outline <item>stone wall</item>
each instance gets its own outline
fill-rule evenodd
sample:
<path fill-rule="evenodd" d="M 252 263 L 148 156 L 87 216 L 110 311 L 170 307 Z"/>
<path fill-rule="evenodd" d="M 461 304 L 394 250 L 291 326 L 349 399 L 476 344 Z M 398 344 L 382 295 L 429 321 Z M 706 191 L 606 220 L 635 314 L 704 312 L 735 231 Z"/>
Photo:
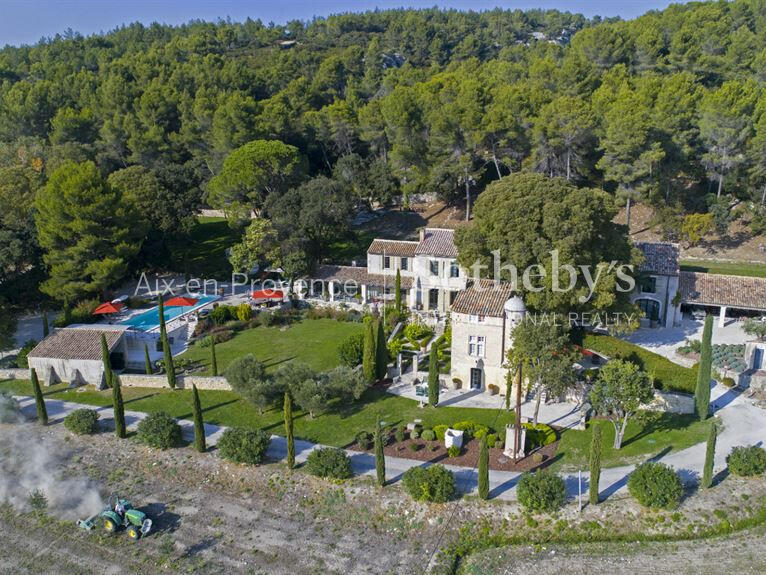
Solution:
<path fill-rule="evenodd" d="M 198 389 L 211 390 L 231 390 L 230 386 L 224 377 L 210 377 L 190 375 L 182 375 L 177 377 L 177 382 L 176 387 L 179 389 L 190 389 L 194 384 Z M 125 387 L 168 388 L 167 376 L 163 374 L 155 375 L 127 374 L 120 374 L 120 383 Z"/>
<path fill-rule="evenodd" d="M 0 370 L 0 380 L 15 379 L 26 380 L 30 378 L 30 374 L 28 369 L 23 369 L 5 368 Z"/>

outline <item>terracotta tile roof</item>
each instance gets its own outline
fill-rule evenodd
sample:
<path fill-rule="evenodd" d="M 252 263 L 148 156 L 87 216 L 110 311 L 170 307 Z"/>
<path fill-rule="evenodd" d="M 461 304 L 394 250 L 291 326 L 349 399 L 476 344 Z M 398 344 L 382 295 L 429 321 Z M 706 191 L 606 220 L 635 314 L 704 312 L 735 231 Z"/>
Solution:
<path fill-rule="evenodd" d="M 98 360 L 102 359 L 101 342 L 101 335 L 104 333 L 110 352 L 116 347 L 123 335 L 124 331 L 74 328 L 56 329 L 46 338 L 42 341 L 29 353 L 28 357 L 35 358 L 47 358 L 81 360 Z"/>
<path fill-rule="evenodd" d="M 666 243 L 636 242 L 635 246 L 641 250 L 645 257 L 645 262 L 640 266 L 639 271 L 657 274 L 674 276 L 679 274 L 679 248 L 678 244 Z"/>
<path fill-rule="evenodd" d="M 679 290 L 683 302 L 704 305 L 722 305 L 741 308 L 766 310 L 766 278 L 737 276 L 681 271 L 679 281 Z"/>
<path fill-rule="evenodd" d="M 403 257 L 414 257 L 419 242 L 413 241 L 408 241 L 377 239 L 375 238 L 368 249 L 368 253 L 373 254 L 384 254 L 388 256 Z"/>
<path fill-rule="evenodd" d="M 367 267 L 355 266 L 323 265 L 318 268 L 317 272 L 311 279 L 327 281 L 331 280 L 342 283 L 349 281 L 354 281 L 358 285 L 365 285 L 377 287 L 382 287 L 387 286 L 393 288 L 395 283 L 395 275 L 371 274 L 367 273 Z M 412 285 L 412 277 L 401 275 L 401 287 L 408 290 Z"/>
<path fill-rule="evenodd" d="M 451 311 L 455 313 L 496 317 L 502 317 L 504 313 L 504 303 L 513 296 L 512 284 L 508 282 L 502 282 L 496 283 L 491 280 L 482 280 L 478 287 L 474 284 L 459 292 L 451 306 Z"/>
<path fill-rule="evenodd" d="M 426 228 L 424 232 L 424 238 L 418 245 L 415 253 L 419 255 L 427 255 L 439 257 L 457 257 L 458 253 L 454 241 L 454 230 L 438 228 Z"/>

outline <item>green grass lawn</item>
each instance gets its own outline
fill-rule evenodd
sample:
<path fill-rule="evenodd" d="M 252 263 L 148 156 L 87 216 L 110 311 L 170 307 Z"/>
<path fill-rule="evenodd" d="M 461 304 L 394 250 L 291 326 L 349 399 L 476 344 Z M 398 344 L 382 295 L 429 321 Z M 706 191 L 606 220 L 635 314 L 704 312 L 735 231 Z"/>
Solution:
<path fill-rule="evenodd" d="M 696 385 L 696 370 L 692 368 L 687 368 L 674 363 L 668 359 L 627 341 L 612 336 L 588 333 L 583 336 L 582 346 L 601 353 L 611 358 L 620 358 L 634 362 L 643 370 L 654 377 L 655 386 L 666 391 L 675 391 L 685 393 L 694 393 Z"/>
<path fill-rule="evenodd" d="M 762 264 L 745 262 L 728 262 L 689 260 L 681 260 L 681 268 L 683 271 L 700 272 L 716 274 L 758 277 L 766 277 L 766 263 Z"/>
<path fill-rule="evenodd" d="M 705 441 L 709 430 L 709 422 L 701 422 L 691 415 L 684 415 L 654 413 L 646 415 L 642 422 L 637 418 L 629 421 L 621 449 L 615 450 L 613 446 L 615 433 L 613 425 L 610 421 L 600 420 L 592 421 L 585 431 L 568 430 L 562 433 L 560 445 L 556 455 L 559 459 L 554 464 L 554 469 L 571 471 L 579 469 L 588 470 L 589 451 L 594 424 L 601 427 L 603 449 L 601 459 L 603 467 L 612 467 L 620 465 L 645 461 L 648 457 L 677 451 Z"/>
<path fill-rule="evenodd" d="M 294 411 L 296 436 L 313 442 L 342 447 L 351 444 L 358 433 L 363 430 L 373 431 L 378 417 L 390 425 L 407 423 L 419 417 L 427 428 L 441 423 L 449 424 L 468 419 L 500 430 L 513 416 L 501 410 L 451 407 L 423 410 L 416 401 L 389 394 L 379 388 L 370 388 L 359 401 L 347 406 L 335 406 L 333 411 L 311 419 L 306 412 Z M 274 434 L 284 434 L 282 409 L 272 409 L 261 414 L 236 394 L 228 391 L 199 390 L 205 423 L 263 429 Z M 164 411 L 177 418 L 191 419 L 191 392 L 184 390 L 171 391 L 167 390 L 125 387 L 122 391 L 126 410 L 150 412 Z M 97 406 L 111 406 L 111 391 L 66 391 L 66 383 L 44 389 L 45 397 Z M 17 394 L 32 395 L 31 383 L 19 380 L 0 382 L 0 390 L 7 390 Z"/>
<path fill-rule="evenodd" d="M 188 239 L 171 247 L 171 263 L 174 270 L 180 273 L 188 273 L 193 276 L 208 279 L 230 280 L 232 272 L 226 253 L 226 249 L 240 241 L 240 233 L 230 228 L 225 218 L 200 217 L 190 233 Z"/>
<path fill-rule="evenodd" d="M 363 324 L 354 322 L 342 322 L 331 319 L 304 319 L 285 328 L 275 327 L 260 327 L 239 331 L 231 340 L 216 345 L 216 355 L 219 372 L 223 372 L 233 360 L 248 354 L 252 354 L 266 365 L 268 371 L 274 370 L 283 363 L 290 361 L 302 361 L 318 371 L 330 370 L 338 365 L 338 347 L 349 335 L 362 332 Z M 210 375 L 209 371 L 211 354 L 209 347 L 193 346 L 180 357 L 200 362 L 205 368 L 204 375 Z"/>

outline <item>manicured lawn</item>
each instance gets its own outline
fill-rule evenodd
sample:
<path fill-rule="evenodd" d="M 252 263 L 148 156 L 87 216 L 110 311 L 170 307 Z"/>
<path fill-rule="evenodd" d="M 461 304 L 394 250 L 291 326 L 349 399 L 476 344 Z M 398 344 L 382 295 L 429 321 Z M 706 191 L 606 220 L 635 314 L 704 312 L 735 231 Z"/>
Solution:
<path fill-rule="evenodd" d="M 588 333 L 583 336 L 582 346 L 601 353 L 611 358 L 618 358 L 632 361 L 654 378 L 656 387 L 667 391 L 674 391 L 693 394 L 696 386 L 696 370 L 692 368 L 686 368 L 672 362 L 666 358 L 627 341 L 612 336 Z"/>
<path fill-rule="evenodd" d="M 260 327 L 239 331 L 231 340 L 216 345 L 216 355 L 219 372 L 223 372 L 229 364 L 238 358 L 251 353 L 264 363 L 269 371 L 288 361 L 301 361 L 319 371 L 330 370 L 338 365 L 338 347 L 350 335 L 361 332 L 363 328 L 362 323 L 350 322 L 342 322 L 331 319 L 315 319 L 296 322 L 287 327 Z M 204 374 L 209 375 L 211 351 L 209 347 L 193 346 L 180 357 L 198 361 L 205 366 Z"/>
<path fill-rule="evenodd" d="M 706 273 L 731 275 L 761 277 L 766 277 L 766 264 L 761 264 L 745 262 L 724 262 L 710 261 L 688 260 L 681 260 L 681 267 L 682 271 L 702 272 Z"/>
<path fill-rule="evenodd" d="M 171 260 L 174 270 L 180 273 L 188 273 L 193 276 L 208 279 L 231 280 L 232 269 L 226 254 L 226 249 L 240 241 L 240 233 L 230 228 L 225 218 L 201 217 L 191 231 L 187 241 L 172 246 Z"/>
<path fill-rule="evenodd" d="M 333 411 L 312 419 L 303 411 L 294 411 L 296 436 L 310 441 L 339 447 L 351 444 L 358 433 L 363 430 L 373 431 L 378 416 L 389 425 L 408 423 L 419 417 L 427 428 L 441 423 L 449 424 L 468 419 L 501 430 L 513 415 L 500 410 L 448 407 L 434 409 L 421 409 L 416 401 L 388 394 L 380 388 L 371 388 L 358 402 L 348 406 L 336 406 Z M 233 392 L 200 390 L 200 396 L 205 422 L 213 424 L 259 428 L 275 434 L 284 434 L 282 409 L 272 409 L 262 414 Z M 142 388 L 123 388 L 125 409 L 144 412 L 164 411 L 178 418 L 191 419 L 191 392 L 183 390 L 174 391 Z M 45 397 L 99 406 L 111 406 L 111 391 L 66 391 L 66 383 L 44 389 Z M 31 383 L 14 380 L 0 383 L 0 390 L 7 390 L 17 394 L 32 395 Z"/>
<path fill-rule="evenodd" d="M 592 421 L 585 431 L 568 430 L 563 433 L 556 457 L 560 458 L 553 464 L 556 469 L 569 471 L 588 468 L 589 452 L 593 426 L 598 425 L 602 430 L 602 466 L 609 467 L 645 461 L 648 457 L 677 451 L 705 441 L 709 430 L 709 422 L 701 422 L 691 415 L 684 415 L 654 413 L 645 415 L 645 421 L 640 421 L 636 418 L 628 424 L 621 449 L 617 450 L 613 449 L 614 427 L 610 421 L 602 420 Z"/>

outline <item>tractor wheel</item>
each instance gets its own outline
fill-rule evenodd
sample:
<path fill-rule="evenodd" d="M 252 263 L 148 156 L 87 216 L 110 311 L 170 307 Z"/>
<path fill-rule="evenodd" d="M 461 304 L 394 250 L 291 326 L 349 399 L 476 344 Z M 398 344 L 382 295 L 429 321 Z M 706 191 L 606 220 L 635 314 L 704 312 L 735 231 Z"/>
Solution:
<path fill-rule="evenodd" d="M 117 526 L 111 519 L 107 518 L 106 517 L 103 521 L 103 525 L 106 532 L 111 534 L 116 532 L 117 528 Z"/>
<path fill-rule="evenodd" d="M 140 538 L 141 534 L 139 528 L 133 525 L 130 525 L 127 529 L 127 534 L 128 536 L 131 540 L 136 541 Z"/>

